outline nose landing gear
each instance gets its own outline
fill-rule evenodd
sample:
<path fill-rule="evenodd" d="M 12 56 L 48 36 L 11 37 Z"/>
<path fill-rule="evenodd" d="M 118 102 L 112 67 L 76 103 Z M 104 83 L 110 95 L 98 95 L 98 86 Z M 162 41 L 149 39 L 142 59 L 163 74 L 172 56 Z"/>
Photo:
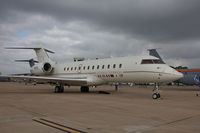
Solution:
<path fill-rule="evenodd" d="M 156 99 L 160 98 L 159 88 L 157 83 L 156 82 L 153 90 L 152 98 L 154 99 Z"/>

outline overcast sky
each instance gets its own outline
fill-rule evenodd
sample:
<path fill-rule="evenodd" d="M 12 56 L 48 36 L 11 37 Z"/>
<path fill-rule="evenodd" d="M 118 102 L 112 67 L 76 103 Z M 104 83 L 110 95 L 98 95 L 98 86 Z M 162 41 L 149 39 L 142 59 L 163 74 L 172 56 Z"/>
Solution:
<path fill-rule="evenodd" d="M 27 59 L 36 58 L 35 53 L 31 50 L 5 50 L 4 47 L 9 46 L 35 46 L 42 45 L 56 52 L 50 55 L 51 58 L 59 62 L 71 62 L 73 57 L 83 57 L 92 59 L 97 57 L 101 58 L 127 56 L 147 54 L 147 49 L 152 48 L 159 48 L 159 52 L 164 59 L 169 65 L 178 66 L 180 65 L 192 67 L 200 67 L 200 0 L 0 0 L 0 71 L 4 74 L 29 72 L 29 65 L 26 63 L 15 63 L 14 59 Z"/>

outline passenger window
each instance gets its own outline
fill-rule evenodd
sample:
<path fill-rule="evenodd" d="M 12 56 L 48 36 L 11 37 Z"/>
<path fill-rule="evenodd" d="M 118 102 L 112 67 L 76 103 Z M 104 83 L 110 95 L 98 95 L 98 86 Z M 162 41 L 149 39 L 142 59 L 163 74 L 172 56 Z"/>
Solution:
<path fill-rule="evenodd" d="M 69 67 L 68 66 L 67 71 L 69 71 Z"/>
<path fill-rule="evenodd" d="M 88 66 L 88 71 L 90 68 L 90 66 Z"/>
<path fill-rule="evenodd" d="M 73 70 L 73 67 L 71 67 L 71 70 Z"/>
<path fill-rule="evenodd" d="M 75 69 L 76 71 L 76 66 Z"/>
<path fill-rule="evenodd" d="M 66 68 L 66 66 L 64 69 L 65 72 Z"/>
<path fill-rule="evenodd" d="M 83 68 L 85 71 L 85 66 Z"/>
<path fill-rule="evenodd" d="M 110 66 L 109 64 L 107 68 L 108 68 L 109 70 Z"/>
<path fill-rule="evenodd" d="M 116 66 L 116 64 L 114 64 L 113 67 L 114 69 Z"/>
<path fill-rule="evenodd" d="M 119 68 L 122 68 L 122 64 L 119 64 Z"/>
<path fill-rule="evenodd" d="M 99 69 L 99 65 L 98 64 L 97 69 Z"/>
<path fill-rule="evenodd" d="M 92 68 L 93 70 L 95 66 L 92 66 Z"/>
<path fill-rule="evenodd" d="M 102 65 L 102 69 L 104 69 L 104 65 Z"/>

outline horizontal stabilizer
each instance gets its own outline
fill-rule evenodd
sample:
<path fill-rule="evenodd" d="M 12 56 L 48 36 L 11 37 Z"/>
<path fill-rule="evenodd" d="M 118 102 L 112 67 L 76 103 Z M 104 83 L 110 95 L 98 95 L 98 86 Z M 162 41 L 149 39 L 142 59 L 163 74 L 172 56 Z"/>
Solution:
<path fill-rule="evenodd" d="M 30 67 L 32 67 L 36 64 L 34 63 L 39 63 L 39 62 L 33 59 L 29 59 L 31 60 L 14 60 L 17 62 L 29 62 Z"/>
<path fill-rule="evenodd" d="M 5 49 L 30 49 L 37 50 L 42 49 L 42 47 L 5 47 Z M 43 48 L 45 51 L 50 53 L 54 53 L 54 52 L 45 48 Z"/>
<path fill-rule="evenodd" d="M 15 62 L 30 62 L 32 60 L 15 60 Z M 38 61 L 34 60 L 33 61 L 34 63 L 38 63 Z"/>

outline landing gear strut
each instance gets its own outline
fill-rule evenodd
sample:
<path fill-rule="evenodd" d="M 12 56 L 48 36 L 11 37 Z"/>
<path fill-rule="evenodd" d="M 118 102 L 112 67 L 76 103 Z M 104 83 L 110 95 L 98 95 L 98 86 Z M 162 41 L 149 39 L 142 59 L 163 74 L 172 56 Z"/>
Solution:
<path fill-rule="evenodd" d="M 154 88 L 153 91 L 152 97 L 153 99 L 157 99 L 160 98 L 159 88 L 157 83 L 156 83 Z"/>
<path fill-rule="evenodd" d="M 63 93 L 64 91 L 64 86 L 62 85 L 58 86 L 56 86 L 55 89 L 55 93 Z"/>
<path fill-rule="evenodd" d="M 89 87 L 87 86 L 81 86 L 80 90 L 82 91 L 80 92 L 85 92 L 83 93 L 88 92 L 89 92 Z"/>

